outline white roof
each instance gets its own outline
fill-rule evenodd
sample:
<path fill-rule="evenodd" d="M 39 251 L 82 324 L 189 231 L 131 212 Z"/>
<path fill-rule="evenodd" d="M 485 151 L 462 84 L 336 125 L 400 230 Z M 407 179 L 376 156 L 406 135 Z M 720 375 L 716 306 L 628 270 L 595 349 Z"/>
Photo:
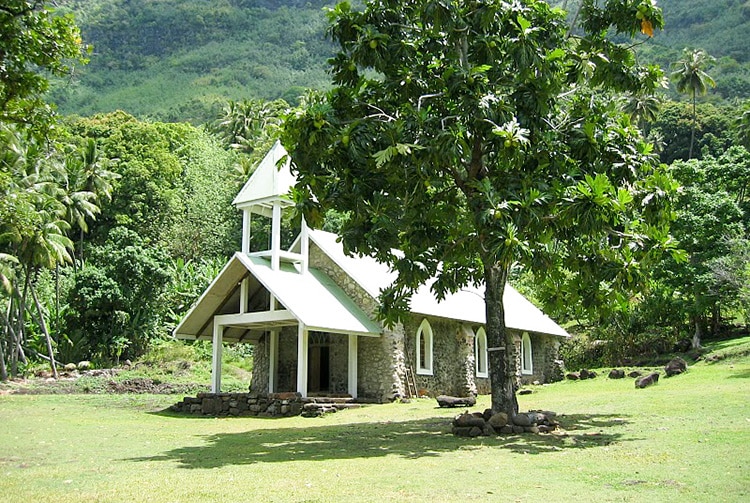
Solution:
<path fill-rule="evenodd" d="M 278 140 L 263 159 L 235 198 L 233 204 L 240 209 L 253 206 L 260 206 L 274 200 L 284 200 L 289 201 L 288 194 L 290 189 L 297 182 L 290 169 L 290 162 L 286 151 Z"/>
<path fill-rule="evenodd" d="M 309 269 L 309 274 L 299 274 L 298 266 L 288 263 L 282 263 L 279 270 L 273 271 L 267 258 L 236 253 L 230 260 L 175 329 L 174 334 L 177 338 L 192 339 L 211 339 L 214 315 L 237 313 L 239 302 L 239 283 L 246 277 L 250 278 L 249 297 L 262 293 L 257 298 L 266 303 L 268 298 L 262 294 L 263 289 L 269 292 L 280 302 L 279 310 L 286 309 L 292 317 L 282 319 L 267 313 L 260 313 L 250 322 L 239 322 L 225 329 L 223 338 L 229 342 L 255 339 L 268 328 L 295 325 L 302 322 L 309 330 L 335 333 L 377 336 L 382 332 L 381 327 L 373 321 L 326 275 L 314 269 Z M 261 306 L 264 311 L 268 306 Z"/>
<path fill-rule="evenodd" d="M 470 323 L 485 324 L 486 320 L 484 297 L 484 287 L 477 288 L 467 287 L 453 294 L 448 294 L 443 301 L 439 301 L 430 289 L 431 282 L 419 288 L 412 297 L 409 310 L 416 314 L 459 320 Z M 310 230 L 309 235 L 311 240 L 333 260 L 367 292 L 373 297 L 377 297 L 381 290 L 392 284 L 397 274 L 370 256 L 356 257 L 346 255 L 337 235 L 317 230 Z M 510 285 L 506 285 L 503 298 L 504 302 L 506 326 L 516 330 L 563 336 L 568 336 L 567 332 L 524 297 Z"/>

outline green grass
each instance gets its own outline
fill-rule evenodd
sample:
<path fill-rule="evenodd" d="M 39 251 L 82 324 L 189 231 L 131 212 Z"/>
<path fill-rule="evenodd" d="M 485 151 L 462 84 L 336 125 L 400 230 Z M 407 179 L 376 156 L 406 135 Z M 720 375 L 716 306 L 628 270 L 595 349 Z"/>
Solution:
<path fill-rule="evenodd" d="M 747 501 L 750 496 L 750 357 L 736 356 L 713 363 L 696 363 L 686 374 L 662 380 L 654 387 L 636 391 L 632 379 L 564 382 L 534 388 L 534 394 L 519 397 L 522 409 L 551 409 L 562 415 L 564 433 L 469 439 L 450 436 L 449 419 L 458 411 L 435 408 L 434 400 L 366 407 L 314 419 L 192 418 L 157 412 L 177 400 L 174 396 L 132 395 L 0 395 L 0 492 L 3 501 L 153 502 L 322 501 L 565 501 L 635 501 L 686 502 Z M 488 406 L 488 397 L 481 397 L 476 411 Z"/>

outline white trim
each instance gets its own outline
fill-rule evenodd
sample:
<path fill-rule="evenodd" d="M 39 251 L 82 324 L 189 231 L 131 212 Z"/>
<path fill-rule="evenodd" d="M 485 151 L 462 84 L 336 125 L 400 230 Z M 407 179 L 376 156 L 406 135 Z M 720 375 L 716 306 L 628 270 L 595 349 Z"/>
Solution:
<path fill-rule="evenodd" d="M 416 353 L 416 360 L 415 364 L 416 368 L 416 374 L 421 375 L 433 375 L 433 363 L 434 359 L 433 348 L 433 331 L 426 317 L 421 323 L 417 331 L 415 339 Z M 421 349 L 421 338 L 424 337 L 426 352 L 424 359 L 425 366 L 421 365 L 423 359 Z"/>
<path fill-rule="evenodd" d="M 223 334 L 224 328 L 215 317 L 214 320 L 212 346 L 212 366 L 211 393 L 220 393 L 221 387 L 222 358 L 223 342 Z"/>
<path fill-rule="evenodd" d="M 486 332 L 484 328 L 480 327 L 476 332 L 475 341 L 475 367 L 476 377 L 485 378 L 489 377 L 488 353 L 487 348 L 488 345 Z"/>
<path fill-rule="evenodd" d="M 532 345 L 530 337 L 528 332 L 524 332 L 521 339 L 521 371 L 522 375 L 533 375 L 533 358 Z"/>
<path fill-rule="evenodd" d="M 281 244 L 281 205 L 274 200 L 272 214 L 272 227 L 271 232 L 272 236 L 271 249 L 271 269 L 275 271 L 279 270 L 279 259 Z"/>
<path fill-rule="evenodd" d="M 350 334 L 348 338 L 348 393 L 353 398 L 357 398 L 358 376 L 358 336 Z"/>
<path fill-rule="evenodd" d="M 298 327 L 298 347 L 297 356 L 298 360 L 297 369 L 297 392 L 300 393 L 302 398 L 307 398 L 308 372 L 308 332 L 307 328 L 304 324 L 300 323 Z"/>
<path fill-rule="evenodd" d="M 217 315 L 213 318 L 225 326 L 233 325 L 242 326 L 246 326 L 251 324 L 276 323 L 282 323 L 287 325 L 296 323 L 296 319 L 290 311 L 284 309 L 282 310 L 268 311 L 244 313 L 240 314 L 231 314 Z"/>
<path fill-rule="evenodd" d="M 251 214 L 249 210 L 245 209 L 243 212 L 243 220 L 242 227 L 243 231 L 242 234 L 242 249 L 241 247 L 243 253 L 249 253 L 250 247 L 251 220 Z"/>

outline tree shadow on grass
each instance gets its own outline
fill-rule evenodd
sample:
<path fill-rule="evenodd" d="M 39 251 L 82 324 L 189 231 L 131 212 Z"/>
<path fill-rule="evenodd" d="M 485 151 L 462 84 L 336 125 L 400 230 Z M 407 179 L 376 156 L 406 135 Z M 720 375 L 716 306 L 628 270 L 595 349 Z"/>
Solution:
<path fill-rule="evenodd" d="M 131 458 L 127 461 L 161 461 L 176 462 L 182 468 L 195 469 L 218 468 L 231 465 L 247 465 L 263 463 L 380 457 L 394 455 L 409 459 L 436 457 L 462 449 L 479 447 L 529 454 L 543 454 L 569 449 L 582 449 L 598 447 L 613 443 L 633 440 L 614 430 L 627 422 L 623 418 L 613 416 L 593 415 L 571 415 L 560 418 L 565 429 L 553 434 L 530 434 L 469 438 L 455 437 L 450 432 L 450 420 L 444 417 L 434 417 L 412 421 L 363 423 L 301 427 L 251 430 L 239 433 L 215 434 L 202 437 L 204 445 L 180 447 L 152 456 Z"/>

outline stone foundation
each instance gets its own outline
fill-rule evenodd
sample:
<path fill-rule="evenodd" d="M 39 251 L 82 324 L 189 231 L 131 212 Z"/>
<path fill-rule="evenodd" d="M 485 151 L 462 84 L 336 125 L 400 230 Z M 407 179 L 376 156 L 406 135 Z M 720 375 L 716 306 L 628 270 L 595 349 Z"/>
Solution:
<path fill-rule="evenodd" d="M 169 408 L 170 411 L 201 416 L 245 416 L 268 417 L 283 417 L 296 416 L 302 413 L 305 402 L 299 393 L 283 393 L 271 394 L 247 393 L 200 393 L 195 397 L 186 397 L 181 401 Z"/>
<path fill-rule="evenodd" d="M 302 398 L 299 393 L 286 393 L 264 394 L 252 393 L 200 393 L 195 397 L 186 397 L 181 401 L 169 408 L 170 411 L 185 414 L 219 417 L 231 416 L 270 417 L 288 417 L 300 415 L 307 417 L 315 417 L 345 409 L 360 408 L 362 404 L 349 397 L 314 397 Z"/>

